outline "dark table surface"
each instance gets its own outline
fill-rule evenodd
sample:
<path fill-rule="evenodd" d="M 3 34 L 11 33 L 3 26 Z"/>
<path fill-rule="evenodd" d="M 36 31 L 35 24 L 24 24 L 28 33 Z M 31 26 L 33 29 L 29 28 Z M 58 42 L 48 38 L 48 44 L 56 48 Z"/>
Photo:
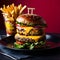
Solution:
<path fill-rule="evenodd" d="M 41 54 L 35 55 L 21 55 L 21 54 L 16 56 L 16 55 L 13 54 L 15 53 L 10 53 L 10 57 L 11 56 L 15 58 L 17 60 L 60 60 L 60 47 L 57 47 L 57 48 L 50 50 L 52 51 L 45 52 L 41 52 Z M 0 50 L 1 54 L 2 52 L 6 54 L 9 54 L 8 51 L 10 50 L 4 50 L 0 45 Z M 0 33 L 0 37 L 4 38 L 2 37 L 5 37 L 5 31 L 1 30 Z M 60 38 L 60 34 L 53 34 L 59 36 Z M 1 55 L 0 57 L 1 59 Z M 5 60 L 5 59 L 4 58 L 4 60 Z M 0 38 L 0 39 L 1 39 L 1 38 Z"/>

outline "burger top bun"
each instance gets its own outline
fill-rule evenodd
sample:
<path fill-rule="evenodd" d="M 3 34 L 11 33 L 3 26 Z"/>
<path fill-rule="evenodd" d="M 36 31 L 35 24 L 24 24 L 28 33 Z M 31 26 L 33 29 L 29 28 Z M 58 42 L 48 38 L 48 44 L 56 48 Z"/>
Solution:
<path fill-rule="evenodd" d="M 21 22 L 25 24 L 33 23 L 34 24 L 40 25 L 46 27 L 47 24 L 46 24 L 45 20 L 41 17 L 35 14 L 21 14 L 23 15 L 19 15 L 16 20 L 16 21 Z"/>

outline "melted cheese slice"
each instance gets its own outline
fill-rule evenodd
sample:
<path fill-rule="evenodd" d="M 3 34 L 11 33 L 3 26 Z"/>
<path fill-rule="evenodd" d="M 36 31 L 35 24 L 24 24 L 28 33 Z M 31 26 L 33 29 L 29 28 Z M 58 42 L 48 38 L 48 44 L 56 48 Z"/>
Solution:
<path fill-rule="evenodd" d="M 27 35 L 25 34 L 29 33 L 30 30 L 34 28 L 32 27 L 20 27 L 25 30 L 23 33 L 23 34 Z M 20 30 L 20 32 L 21 32 L 21 31 Z"/>
<path fill-rule="evenodd" d="M 29 38 L 35 40 L 36 43 L 42 36 L 27 36 L 16 34 L 15 37 L 24 38 Z"/>
<path fill-rule="evenodd" d="M 25 31 L 24 34 L 25 32 L 25 34 L 29 32 L 33 27 L 24 27 Z"/>

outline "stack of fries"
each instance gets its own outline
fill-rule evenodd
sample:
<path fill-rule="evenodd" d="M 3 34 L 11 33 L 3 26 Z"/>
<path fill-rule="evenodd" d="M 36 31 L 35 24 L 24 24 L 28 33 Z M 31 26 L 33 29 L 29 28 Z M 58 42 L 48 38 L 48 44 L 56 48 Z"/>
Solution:
<path fill-rule="evenodd" d="M 21 4 L 17 6 L 13 5 L 15 4 L 13 2 L 12 4 L 7 6 L 3 5 L 3 8 L 0 8 L 0 9 L 3 13 L 1 14 L 8 16 L 6 17 L 11 17 L 15 19 L 18 15 L 22 14 L 23 11 L 26 7 L 26 5 L 22 6 L 22 4 Z"/>
<path fill-rule="evenodd" d="M 12 4 L 7 6 L 3 5 L 3 8 L 0 8 L 0 9 L 2 12 L 3 16 L 5 20 L 5 23 L 7 35 L 14 35 L 16 32 L 15 22 L 17 17 L 21 14 L 23 13 L 23 12 L 27 6 L 26 5 L 22 6 L 22 4 L 20 4 L 17 6 L 13 5 L 15 4 L 13 2 Z"/>

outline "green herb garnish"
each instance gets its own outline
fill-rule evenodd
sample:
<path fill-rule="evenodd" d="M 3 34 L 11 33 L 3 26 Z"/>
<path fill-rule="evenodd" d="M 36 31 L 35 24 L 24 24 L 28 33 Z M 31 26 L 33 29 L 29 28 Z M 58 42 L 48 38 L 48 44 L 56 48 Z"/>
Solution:
<path fill-rule="evenodd" d="M 19 49 L 24 49 L 25 48 L 26 49 L 27 48 L 31 50 L 35 48 L 36 45 L 38 47 L 36 48 L 41 48 L 44 44 L 45 46 L 45 42 L 44 41 L 41 41 L 39 42 L 32 43 L 28 42 L 26 43 L 21 45 L 16 43 L 15 41 L 14 46 L 14 48 Z"/>

